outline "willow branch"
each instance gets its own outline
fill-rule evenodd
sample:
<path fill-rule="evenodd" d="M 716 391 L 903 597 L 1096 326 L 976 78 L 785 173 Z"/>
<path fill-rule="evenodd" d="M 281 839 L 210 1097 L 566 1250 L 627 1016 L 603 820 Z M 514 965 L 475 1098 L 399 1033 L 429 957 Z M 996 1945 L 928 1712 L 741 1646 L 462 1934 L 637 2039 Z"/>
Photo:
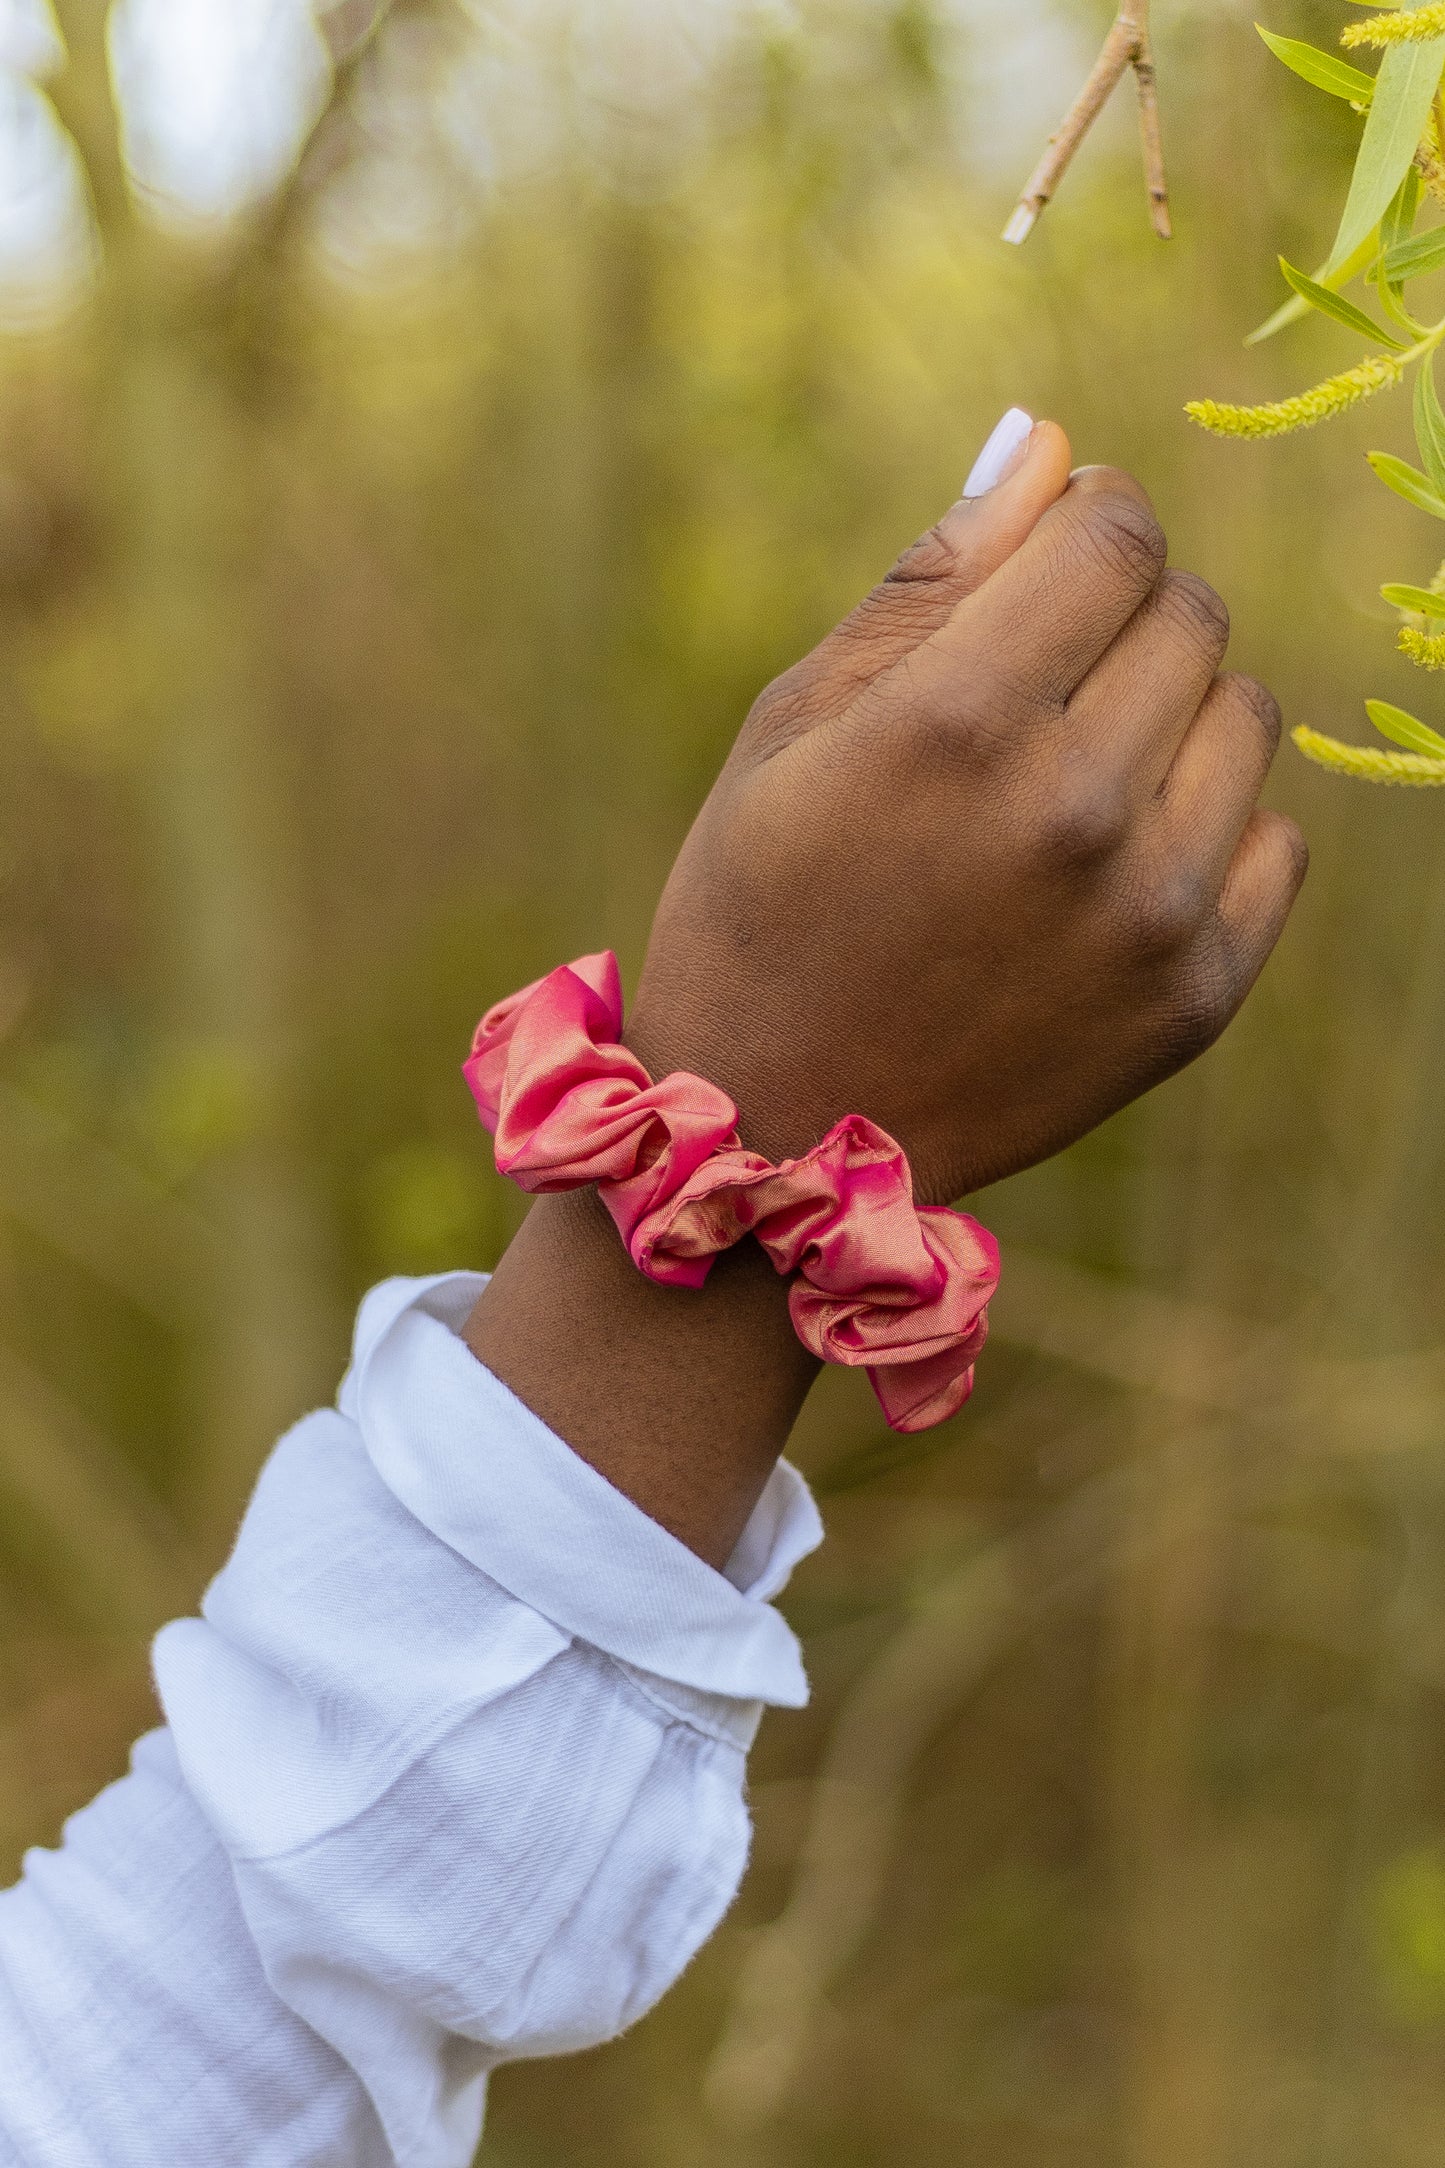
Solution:
<path fill-rule="evenodd" d="M 1172 233 L 1157 95 L 1157 82 L 1149 30 L 1149 0 L 1123 0 L 1086 82 L 1045 149 L 1004 231 L 1004 240 L 1017 245 L 1026 240 L 1063 179 L 1077 151 L 1126 72 L 1133 68 L 1138 96 L 1142 152 L 1152 223 L 1157 234 L 1166 240 Z"/>

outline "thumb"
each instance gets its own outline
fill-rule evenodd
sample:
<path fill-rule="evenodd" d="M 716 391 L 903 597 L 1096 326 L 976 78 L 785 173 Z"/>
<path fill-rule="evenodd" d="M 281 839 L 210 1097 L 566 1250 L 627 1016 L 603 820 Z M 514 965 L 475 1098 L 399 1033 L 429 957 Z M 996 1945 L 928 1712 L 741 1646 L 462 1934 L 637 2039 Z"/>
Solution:
<path fill-rule="evenodd" d="M 1026 541 L 1039 521 L 1068 488 L 1072 452 L 1065 432 L 1053 421 L 1034 422 L 1020 409 L 1011 409 L 988 440 L 959 499 L 933 528 L 907 550 L 885 577 L 821 644 L 770 689 L 769 705 L 779 708 L 753 750 L 766 752 L 840 714 L 862 690 L 927 641 L 949 619 L 961 600 L 985 583 Z"/>
<path fill-rule="evenodd" d="M 982 585 L 1027 539 L 1045 512 L 1064 494 L 1069 484 L 1072 456 L 1069 440 L 1060 425 L 1048 420 L 1035 422 L 1021 409 L 1013 408 L 1005 415 L 987 441 L 959 498 L 920 548 L 933 538 L 942 543 L 952 558 L 951 580 L 956 599 Z M 901 572 L 908 562 L 907 556 L 896 570 Z"/>
<path fill-rule="evenodd" d="M 913 613 L 915 641 L 937 629 L 961 600 L 981 586 L 1022 546 L 1046 511 L 1067 491 L 1072 450 L 1063 429 L 1051 421 L 1034 422 L 1022 409 L 1012 408 L 989 437 L 958 500 L 932 529 L 907 551 L 854 615 L 862 619 Z"/>

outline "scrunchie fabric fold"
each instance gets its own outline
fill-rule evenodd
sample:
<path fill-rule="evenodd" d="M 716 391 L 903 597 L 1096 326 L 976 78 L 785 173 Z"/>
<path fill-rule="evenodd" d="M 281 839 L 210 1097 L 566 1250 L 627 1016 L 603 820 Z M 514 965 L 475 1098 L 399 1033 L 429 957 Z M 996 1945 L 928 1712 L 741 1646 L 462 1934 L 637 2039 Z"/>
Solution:
<path fill-rule="evenodd" d="M 620 1040 L 624 1010 L 616 958 L 607 951 L 559 968 L 490 1010 L 478 1027 L 463 1073 L 495 1143 L 497 1168 L 530 1192 L 562 1191 L 596 1184 L 637 1268 L 659 1284 L 701 1288 L 717 1255 L 751 1233 L 782 1275 L 793 1275 L 789 1306 L 797 1336 L 822 1361 L 866 1369 L 890 1427 L 905 1434 L 926 1429 L 955 1413 L 969 1397 L 999 1275 L 999 1250 L 992 1235 L 968 1214 L 915 1204 L 907 1155 L 887 1133 L 860 1115 L 845 1116 L 807 1155 L 775 1165 L 740 1144 L 735 1103 L 715 1085 L 682 1071 L 655 1082 Z"/>

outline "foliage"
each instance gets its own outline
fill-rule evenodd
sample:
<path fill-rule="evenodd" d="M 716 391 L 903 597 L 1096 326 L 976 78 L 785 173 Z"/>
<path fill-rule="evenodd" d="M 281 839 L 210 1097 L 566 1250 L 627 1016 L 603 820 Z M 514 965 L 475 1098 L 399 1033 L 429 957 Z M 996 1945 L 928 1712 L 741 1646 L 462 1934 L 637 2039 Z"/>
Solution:
<path fill-rule="evenodd" d="M 1384 56 L 1374 78 L 1310 44 L 1260 29 L 1266 45 L 1288 68 L 1317 89 L 1346 102 L 1364 119 L 1361 140 L 1339 229 L 1327 261 L 1310 277 L 1281 257 L 1280 268 L 1294 296 L 1253 335 L 1257 343 L 1312 310 L 1384 349 L 1292 398 L 1256 406 L 1192 399 L 1185 411 L 1214 435 L 1243 439 L 1283 435 L 1331 418 L 1414 374 L 1414 423 L 1421 468 L 1381 451 L 1367 455 L 1377 477 L 1407 503 L 1445 522 L 1445 422 L 1435 374 L 1445 321 L 1419 314 L 1411 288 L 1445 266 L 1445 225 L 1419 227 L 1424 212 L 1445 207 L 1445 6 L 1434 4 L 1377 15 L 1346 25 L 1340 41 L 1348 49 L 1378 49 Z M 1408 750 L 1401 756 L 1350 746 L 1302 725 L 1293 735 L 1301 751 L 1324 766 L 1373 781 L 1418 786 L 1445 784 L 1445 738 L 1389 702 L 1370 701 L 1366 709 L 1380 733 Z M 1428 589 L 1395 581 L 1382 587 L 1382 597 L 1400 612 L 1398 648 L 1417 668 L 1445 670 L 1445 636 L 1427 629 L 1445 614 L 1432 600 L 1445 586 L 1445 564 Z M 1344 297 L 1343 288 L 1360 279 L 1386 322 Z"/>

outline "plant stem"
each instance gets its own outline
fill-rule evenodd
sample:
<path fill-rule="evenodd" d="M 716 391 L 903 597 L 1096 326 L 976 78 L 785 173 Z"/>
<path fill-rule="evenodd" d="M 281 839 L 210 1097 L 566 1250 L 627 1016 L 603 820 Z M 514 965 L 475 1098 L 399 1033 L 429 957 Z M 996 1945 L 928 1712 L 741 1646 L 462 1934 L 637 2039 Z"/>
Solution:
<path fill-rule="evenodd" d="M 1016 245 L 1026 240 L 1057 189 L 1082 142 L 1127 70 L 1133 67 L 1138 93 L 1142 151 L 1152 222 L 1160 238 L 1171 238 L 1172 230 L 1158 106 L 1157 82 L 1149 31 L 1149 0 L 1123 0 L 1086 82 L 1045 149 L 1004 231 L 1004 239 Z"/>

